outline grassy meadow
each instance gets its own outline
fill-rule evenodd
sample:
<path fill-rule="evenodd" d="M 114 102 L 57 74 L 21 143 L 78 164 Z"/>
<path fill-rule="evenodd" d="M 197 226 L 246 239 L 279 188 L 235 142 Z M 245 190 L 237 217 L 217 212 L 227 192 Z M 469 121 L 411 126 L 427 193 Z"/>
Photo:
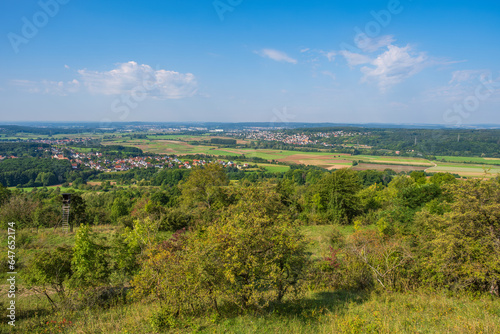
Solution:
<path fill-rule="evenodd" d="M 428 291 L 415 291 L 404 293 L 376 292 L 326 291 L 311 287 L 299 295 L 278 305 L 271 305 L 271 313 L 238 315 L 222 318 L 214 314 L 194 318 L 185 316 L 175 320 L 171 333 L 465 333 L 500 333 L 500 300 L 484 296 L 475 297 Z M 126 302 L 97 309 L 86 308 L 73 310 L 63 308 L 54 313 L 45 297 L 25 288 L 22 283 L 23 263 L 41 249 L 50 249 L 64 245 L 74 245 L 74 234 L 42 228 L 37 234 L 30 230 L 21 231 L 23 243 L 18 251 L 19 266 L 16 327 L 12 328 L 3 321 L 0 325 L 0 333 L 154 333 L 150 318 L 161 306 L 155 302 L 135 301 L 131 299 Z M 329 244 L 328 236 L 333 226 L 327 225 L 302 227 L 302 231 L 309 243 L 309 250 L 313 258 L 323 257 Z M 99 226 L 94 230 L 106 240 L 117 228 L 113 226 Z M 5 309 L 8 301 L 5 292 L 7 286 L 3 284 L 0 305 Z M 347 235 L 354 232 L 352 225 L 340 228 L 341 233 Z M 165 232 L 162 238 L 168 238 L 171 234 Z M 1 244 L 6 249 L 6 242 Z"/>

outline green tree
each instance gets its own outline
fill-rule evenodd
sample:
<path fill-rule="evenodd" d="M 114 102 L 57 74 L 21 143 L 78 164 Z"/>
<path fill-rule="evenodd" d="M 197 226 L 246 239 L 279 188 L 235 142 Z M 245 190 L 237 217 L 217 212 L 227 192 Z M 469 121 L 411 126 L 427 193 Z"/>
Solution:
<path fill-rule="evenodd" d="M 82 224 L 87 224 L 86 204 L 82 197 L 76 193 L 72 193 L 70 203 L 70 213 L 69 218 L 70 232 L 74 232 L 73 231 L 74 226 L 78 226 Z"/>
<path fill-rule="evenodd" d="M 121 196 L 114 199 L 113 204 L 111 207 L 111 219 L 115 222 L 121 217 L 129 214 L 130 201 L 129 201 Z"/>
<path fill-rule="evenodd" d="M 317 183 L 316 187 L 312 188 L 313 192 L 312 194 L 319 193 L 320 197 L 320 202 L 317 209 L 323 212 L 326 217 L 333 222 L 338 223 L 350 223 L 352 219 L 360 209 L 359 205 L 359 201 L 356 195 L 361 188 L 360 181 L 356 172 L 349 169 L 340 169 L 324 176 L 322 180 Z"/>
<path fill-rule="evenodd" d="M 430 179 L 431 182 L 436 184 L 439 185 L 445 184 L 448 183 L 454 183 L 458 180 L 452 174 L 448 173 L 437 173 L 433 175 L 432 175 Z"/>
<path fill-rule="evenodd" d="M 71 283 L 75 288 L 85 288 L 98 286 L 107 283 L 110 273 L 110 266 L 108 260 L 107 248 L 100 243 L 92 232 L 91 227 L 87 225 L 81 225 L 76 234 L 75 239 L 75 245 L 73 249 L 73 255 L 71 259 L 71 266 L 73 273 Z"/>
<path fill-rule="evenodd" d="M 11 195 L 11 194 L 10 190 L 6 188 L 0 183 L 0 206 L 4 204 L 4 203 L 8 201 Z"/>
<path fill-rule="evenodd" d="M 191 207 L 196 206 L 200 206 L 210 208 L 216 203 L 221 201 L 222 193 L 221 188 L 228 185 L 229 183 L 227 176 L 222 166 L 216 163 L 211 163 L 199 168 L 194 169 L 189 176 L 186 182 L 181 185 L 183 199 L 185 204 Z"/>

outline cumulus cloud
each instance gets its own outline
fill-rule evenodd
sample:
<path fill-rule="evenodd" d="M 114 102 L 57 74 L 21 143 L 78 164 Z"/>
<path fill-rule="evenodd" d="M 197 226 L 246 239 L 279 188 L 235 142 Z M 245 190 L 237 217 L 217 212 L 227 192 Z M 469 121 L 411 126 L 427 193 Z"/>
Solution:
<path fill-rule="evenodd" d="M 426 67 L 432 64 L 424 52 L 413 52 L 410 46 L 400 47 L 389 45 L 387 50 L 370 62 L 370 66 L 365 66 L 361 68 L 361 71 L 364 75 L 362 82 L 374 80 L 378 83 L 380 89 L 384 91 L 391 86 L 397 84 L 421 71 Z"/>
<path fill-rule="evenodd" d="M 409 45 L 403 46 L 398 46 L 394 44 L 395 40 L 393 36 L 388 35 L 375 38 L 369 38 L 364 34 L 360 34 L 355 37 L 355 43 L 357 47 L 345 48 L 343 50 L 326 52 L 322 52 L 331 62 L 337 54 L 342 57 L 351 68 L 358 67 L 362 75 L 361 82 L 372 82 L 376 83 L 381 91 L 385 92 L 391 87 L 417 74 L 427 67 L 441 65 L 448 65 L 456 62 L 441 60 L 429 57 L 425 52 L 419 52 Z"/>
<path fill-rule="evenodd" d="M 193 96 L 197 90 L 197 82 L 195 76 L 189 72 L 185 74 L 173 71 L 169 71 L 161 69 L 155 70 L 148 65 L 141 65 L 131 60 L 130 62 L 118 64 L 116 68 L 109 71 L 93 71 L 85 69 L 78 70 L 79 80 L 75 79 L 69 82 L 55 81 L 49 81 L 45 80 L 38 82 L 23 80 L 16 80 L 12 82 L 13 85 L 22 87 L 26 90 L 33 93 L 43 93 L 61 95 L 65 95 L 79 91 L 82 87 L 92 94 L 113 95 L 139 93 L 160 99 L 178 99 Z"/>
<path fill-rule="evenodd" d="M 184 74 L 173 71 L 161 70 L 154 70 L 148 65 L 141 65 L 131 60 L 130 62 L 119 64 L 118 67 L 110 71 L 98 72 L 100 71 L 79 70 L 78 72 L 84 85 L 91 93 L 109 95 L 128 94 L 135 90 L 145 91 L 147 95 L 163 99 L 177 99 L 192 96 L 196 91 L 197 87 L 197 83 L 194 75 L 190 73 Z"/>
<path fill-rule="evenodd" d="M 256 53 L 262 57 L 271 59 L 280 62 L 285 62 L 295 64 L 297 64 L 297 60 L 288 56 L 286 53 L 277 50 L 271 49 L 263 49 L 263 50 L 256 52 Z"/>

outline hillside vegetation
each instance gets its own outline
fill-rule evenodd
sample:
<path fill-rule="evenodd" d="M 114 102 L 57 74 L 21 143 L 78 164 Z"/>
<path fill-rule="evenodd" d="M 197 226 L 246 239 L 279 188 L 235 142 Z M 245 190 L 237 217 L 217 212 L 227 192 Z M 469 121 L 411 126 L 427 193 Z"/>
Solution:
<path fill-rule="evenodd" d="M 61 194 L 58 188 L 35 188 L 30 193 L 0 187 L 0 220 L 5 236 L 9 222 L 15 222 L 16 234 L 17 304 L 16 327 L 12 328 L 4 322 L 0 327 L 3 332 L 34 333 L 105 333 L 224 332 L 248 333 L 277 332 L 304 333 L 435 333 L 496 333 L 500 327 L 500 180 L 460 180 L 449 174 L 439 173 L 429 177 L 423 172 L 397 175 L 391 172 L 341 170 L 327 171 L 317 169 L 291 170 L 273 178 L 230 180 L 228 171 L 218 164 L 207 164 L 188 173 L 167 171 L 156 176 L 158 184 L 133 187 L 102 186 L 72 193 L 70 223 L 74 232 L 62 231 L 60 227 Z M 8 301 L 4 294 L 0 301 L 5 310 Z M 7 250 L 7 237 L 2 243 Z"/>

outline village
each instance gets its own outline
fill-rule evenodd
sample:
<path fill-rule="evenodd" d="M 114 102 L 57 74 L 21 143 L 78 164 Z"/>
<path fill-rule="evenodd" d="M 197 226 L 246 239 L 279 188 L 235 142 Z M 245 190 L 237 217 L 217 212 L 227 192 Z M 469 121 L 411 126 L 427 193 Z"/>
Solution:
<path fill-rule="evenodd" d="M 115 172 L 126 171 L 135 168 L 156 168 L 160 169 L 167 168 L 181 168 L 190 169 L 197 166 L 202 166 L 214 162 L 226 167 L 232 167 L 240 169 L 248 168 L 250 164 L 246 163 L 239 164 L 232 161 L 192 159 L 194 160 L 180 160 L 177 156 L 158 155 L 136 156 L 124 158 L 109 159 L 105 154 L 98 152 L 90 152 L 86 153 L 78 152 L 73 149 L 63 149 L 52 147 L 52 158 L 60 160 L 69 160 L 73 169 L 84 168 L 88 168 L 104 172 Z"/>
<path fill-rule="evenodd" d="M 307 134 L 303 133 L 299 133 L 291 135 L 286 134 L 282 132 L 272 131 L 266 131 L 257 130 L 253 131 L 250 131 L 245 134 L 246 139 L 255 140 L 276 141 L 291 145 L 321 145 L 327 147 L 332 147 L 333 144 L 325 142 L 315 138 L 349 137 L 360 135 L 367 135 L 370 133 L 350 132 L 341 131 L 323 132 L 319 132 L 312 135 Z"/>

